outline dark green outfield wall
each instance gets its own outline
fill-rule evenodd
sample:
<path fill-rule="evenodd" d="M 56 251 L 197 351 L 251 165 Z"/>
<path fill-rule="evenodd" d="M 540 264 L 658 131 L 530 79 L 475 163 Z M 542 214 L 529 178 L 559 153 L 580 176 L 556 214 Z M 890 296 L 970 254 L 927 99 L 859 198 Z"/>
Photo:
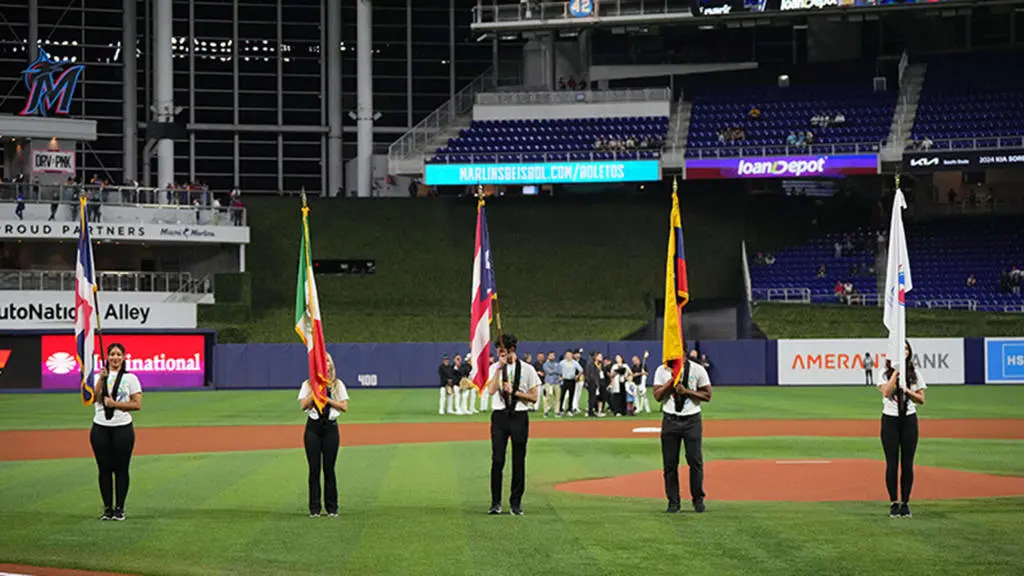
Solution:
<path fill-rule="evenodd" d="M 645 318 L 644 292 L 659 296 L 663 286 L 669 198 L 661 193 L 638 193 L 629 195 L 569 196 L 558 198 L 502 198 L 488 202 L 488 216 L 496 277 L 504 313 L 532 316 L 556 315 Z M 315 258 L 376 258 L 377 275 L 366 277 L 318 277 L 322 305 L 328 314 L 331 310 L 410 315 L 468 315 L 476 201 L 456 198 L 411 199 L 340 199 L 311 201 L 311 232 Z M 695 300 L 738 296 L 741 279 L 739 243 L 743 232 L 743 194 L 733 193 L 697 193 L 682 198 L 691 291 Z M 300 222 L 297 198 L 254 198 L 246 200 L 253 235 L 247 259 L 253 282 L 252 299 L 255 310 L 293 307 Z"/>

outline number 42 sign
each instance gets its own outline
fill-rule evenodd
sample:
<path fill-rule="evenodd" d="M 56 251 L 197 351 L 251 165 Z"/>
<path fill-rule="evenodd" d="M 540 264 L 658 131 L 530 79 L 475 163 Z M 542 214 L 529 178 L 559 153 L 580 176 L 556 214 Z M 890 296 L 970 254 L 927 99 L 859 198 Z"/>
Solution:
<path fill-rule="evenodd" d="M 593 16 L 595 0 L 571 0 L 569 3 L 569 11 L 572 16 L 576 18 Z"/>

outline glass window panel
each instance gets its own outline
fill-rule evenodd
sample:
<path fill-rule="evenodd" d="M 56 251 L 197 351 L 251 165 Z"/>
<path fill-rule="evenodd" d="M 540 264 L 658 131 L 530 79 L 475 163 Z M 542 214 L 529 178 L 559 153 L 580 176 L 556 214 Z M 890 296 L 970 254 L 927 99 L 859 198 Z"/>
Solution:
<path fill-rule="evenodd" d="M 222 174 L 231 175 L 233 172 L 233 161 L 229 159 L 222 159 L 204 158 L 197 155 L 195 162 L 196 173 L 204 173 L 208 175 L 213 174 Z M 230 147 L 228 151 L 230 154 Z"/>
<path fill-rule="evenodd" d="M 284 145 L 282 157 L 286 160 L 301 161 L 312 161 L 319 162 L 321 154 L 321 147 L 319 143 L 313 144 L 304 143 L 300 144 L 286 141 Z"/>
<path fill-rule="evenodd" d="M 251 107 L 241 107 L 239 111 L 239 123 L 244 124 L 277 124 L 277 112 L 275 108 L 263 108 Z"/>
<path fill-rule="evenodd" d="M 240 91 L 238 94 L 239 108 L 261 108 L 276 109 L 277 105 L 277 98 L 275 93 L 263 94 L 264 93 L 244 92 Z"/>
<path fill-rule="evenodd" d="M 265 159 L 253 156 L 247 157 L 244 154 L 240 155 L 239 168 L 240 174 L 276 175 L 277 171 L 276 152 L 271 157 L 275 161 L 268 161 Z"/>
<path fill-rule="evenodd" d="M 224 109 L 201 108 L 197 107 L 195 111 L 195 121 L 198 123 L 211 123 L 228 124 L 232 123 L 233 117 L 233 113 L 230 108 Z"/>
<path fill-rule="evenodd" d="M 321 114 L 319 109 L 302 109 L 300 110 L 287 108 L 282 111 L 282 120 L 284 125 L 318 126 L 321 125 Z"/>
<path fill-rule="evenodd" d="M 242 190 L 261 191 L 277 191 L 278 189 L 276 172 L 274 175 L 259 175 L 242 170 L 239 177 L 240 187 Z"/>
<path fill-rule="evenodd" d="M 284 186 L 284 190 L 289 191 L 300 190 L 304 188 L 307 192 L 318 192 L 322 184 L 319 169 L 315 175 L 309 176 L 294 175 L 286 173 L 283 178 Z"/>
<path fill-rule="evenodd" d="M 298 160 L 283 160 L 282 172 L 286 177 L 290 175 L 319 176 L 321 172 L 319 150 L 313 159 L 308 161 Z M 284 188 L 288 189 L 287 180 Z"/>
<path fill-rule="evenodd" d="M 229 109 L 233 108 L 233 96 L 231 91 L 198 89 L 194 91 L 195 97 L 195 105 L 197 109 L 211 107 L 219 107 Z M 197 81 L 198 86 L 203 84 Z"/>
<path fill-rule="evenodd" d="M 213 74 L 206 72 L 201 72 L 197 71 L 195 74 L 195 86 L 197 90 L 231 91 L 233 88 L 233 80 L 230 68 L 218 74 Z"/>
<path fill-rule="evenodd" d="M 276 92 L 277 88 L 277 81 L 276 74 L 264 74 L 247 73 L 239 75 L 239 90 L 247 92 Z"/>
<path fill-rule="evenodd" d="M 91 101 L 102 99 L 106 100 L 121 101 L 123 84 L 118 84 L 102 82 L 89 82 L 87 86 L 88 98 Z"/>
<path fill-rule="evenodd" d="M 218 20 L 231 21 L 233 17 L 233 10 L 230 2 L 202 2 L 196 1 L 194 4 L 195 17 L 197 21 L 202 20 Z M 183 8 L 182 13 L 187 15 L 187 3 Z M 175 13 L 179 13 L 176 8 Z"/>

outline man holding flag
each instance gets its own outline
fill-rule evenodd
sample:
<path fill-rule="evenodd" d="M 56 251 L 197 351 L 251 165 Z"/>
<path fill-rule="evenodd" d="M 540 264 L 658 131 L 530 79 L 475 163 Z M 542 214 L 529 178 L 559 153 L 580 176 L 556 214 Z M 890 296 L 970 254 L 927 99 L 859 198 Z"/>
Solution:
<path fill-rule="evenodd" d="M 656 370 L 654 377 L 654 398 L 662 403 L 663 420 L 661 430 L 661 443 L 665 489 L 668 501 L 667 514 L 680 512 L 680 493 L 678 473 L 680 450 L 684 446 L 689 475 L 691 501 L 695 511 L 702 514 L 705 510 L 703 483 L 702 433 L 701 402 L 711 402 L 712 386 L 706 370 L 700 364 L 687 360 L 682 324 L 682 310 L 689 301 L 684 244 L 676 183 L 674 180 L 666 269 L 666 277 L 662 365 Z"/>

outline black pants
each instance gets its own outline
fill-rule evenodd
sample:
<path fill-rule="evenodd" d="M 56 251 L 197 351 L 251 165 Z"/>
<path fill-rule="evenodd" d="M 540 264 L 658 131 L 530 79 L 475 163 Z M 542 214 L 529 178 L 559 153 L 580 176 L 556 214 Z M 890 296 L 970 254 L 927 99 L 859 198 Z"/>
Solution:
<path fill-rule="evenodd" d="M 881 438 L 886 460 L 886 485 L 889 496 L 891 502 L 909 502 L 914 480 L 914 459 L 919 436 L 917 414 L 905 415 L 902 419 L 893 416 L 883 415 L 881 421 Z M 902 498 L 897 498 L 897 477 L 902 466 L 902 473 L 899 484 Z"/>
<path fill-rule="evenodd" d="M 135 441 L 133 424 L 118 426 L 104 426 L 94 423 L 90 433 L 90 441 L 98 467 L 100 491 L 105 510 L 123 509 L 129 487 L 129 467 Z"/>
<path fill-rule="evenodd" d="M 562 403 L 565 407 L 564 412 L 568 413 L 572 412 L 575 393 L 576 383 L 576 379 L 563 379 L 562 384 L 563 393 L 562 396 Z"/>
<path fill-rule="evenodd" d="M 663 415 L 661 438 L 661 445 L 663 460 L 663 472 L 666 495 L 670 506 L 678 507 L 680 502 L 680 493 L 678 473 L 680 450 L 681 446 L 685 448 L 686 461 L 689 468 L 689 483 L 692 502 L 704 501 L 705 495 L 703 488 L 702 427 L 701 413 L 683 417 L 667 414 Z"/>
<path fill-rule="evenodd" d="M 596 416 L 600 396 L 599 387 L 596 382 L 588 382 L 586 386 L 588 394 L 588 415 L 592 416 Z"/>
<path fill-rule="evenodd" d="M 321 510 L 321 491 L 320 478 L 322 469 L 324 480 L 324 488 L 323 493 L 324 507 L 329 514 L 338 512 L 338 493 L 335 467 L 340 444 L 340 437 L 337 422 L 308 419 L 304 435 L 304 442 L 309 471 L 308 478 L 309 502 L 309 509 L 311 514 L 319 514 Z"/>
<path fill-rule="evenodd" d="M 512 450 L 512 472 L 510 502 L 511 508 L 519 507 L 525 490 L 525 461 L 529 430 L 529 421 L 528 412 L 522 411 L 510 413 L 505 410 L 494 410 L 491 414 L 492 461 L 491 470 L 491 505 L 501 504 L 502 482 L 508 439 L 511 438 Z"/>
<path fill-rule="evenodd" d="M 874 385 L 873 372 L 870 370 L 865 371 L 866 385 L 870 386 Z"/>

